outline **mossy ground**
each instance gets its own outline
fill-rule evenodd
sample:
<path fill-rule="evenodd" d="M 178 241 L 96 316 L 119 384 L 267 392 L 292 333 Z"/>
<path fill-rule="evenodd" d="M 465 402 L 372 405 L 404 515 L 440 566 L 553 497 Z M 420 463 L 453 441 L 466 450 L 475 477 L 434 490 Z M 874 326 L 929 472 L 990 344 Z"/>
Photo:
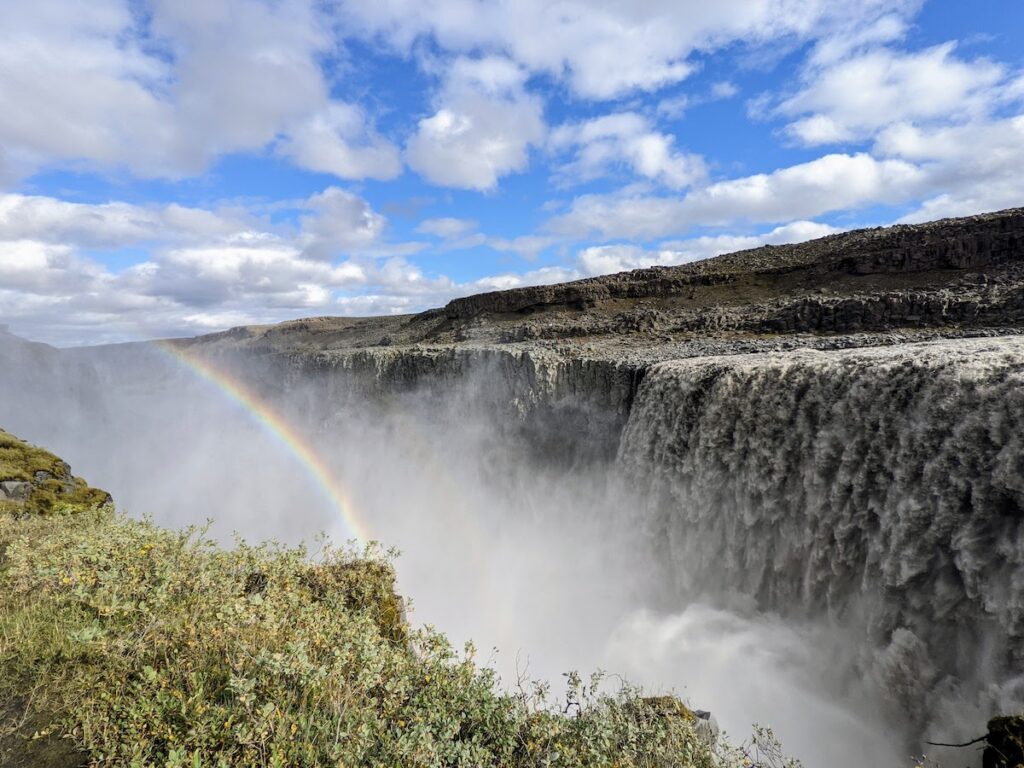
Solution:
<path fill-rule="evenodd" d="M 492 671 L 475 663 L 472 648 L 456 653 L 441 635 L 429 629 L 414 631 L 405 625 L 389 559 L 377 551 L 323 550 L 314 557 L 304 549 L 273 545 L 217 547 L 196 530 L 174 531 L 117 516 L 106 505 L 65 516 L 0 513 L 0 764 L 76 768 L 83 765 L 142 766 L 689 766 L 743 765 L 742 752 L 718 758 L 693 732 L 689 718 L 669 717 L 630 689 L 609 697 L 570 674 L 567 698 L 577 706 L 567 715 L 549 705 L 545 685 L 528 686 L 519 694 L 500 693 Z M 19 450 L 28 472 L 46 459 L 14 444 L 3 456 L 12 465 Z"/>
<path fill-rule="evenodd" d="M 81 478 L 72 477 L 66 464 L 51 453 L 19 439 L 0 429 L 0 482 L 10 480 L 30 482 L 34 485 L 29 498 L 20 504 L 0 499 L 0 513 L 19 513 L 27 515 L 43 515 L 78 512 L 91 509 L 109 502 L 110 498 L 106 492 L 91 487 Z M 37 478 L 37 473 L 45 473 L 46 477 Z"/>

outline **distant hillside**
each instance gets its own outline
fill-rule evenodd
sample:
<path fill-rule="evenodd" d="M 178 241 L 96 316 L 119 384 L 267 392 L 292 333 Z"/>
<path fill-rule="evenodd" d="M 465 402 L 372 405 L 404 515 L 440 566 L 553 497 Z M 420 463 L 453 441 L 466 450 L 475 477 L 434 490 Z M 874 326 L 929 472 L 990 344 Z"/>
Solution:
<path fill-rule="evenodd" d="M 589 344 L 599 352 L 607 345 L 634 349 L 713 338 L 732 340 L 784 334 L 839 334 L 938 331 L 945 334 L 1024 327 L 1024 207 L 994 213 L 928 223 L 851 231 L 793 245 L 765 246 L 675 267 L 655 267 L 571 282 L 484 293 L 454 300 L 444 307 L 409 316 L 365 318 L 316 317 L 267 326 L 242 327 L 178 343 L 264 352 L 303 352 L 431 344 L 501 344 L 570 340 Z"/>

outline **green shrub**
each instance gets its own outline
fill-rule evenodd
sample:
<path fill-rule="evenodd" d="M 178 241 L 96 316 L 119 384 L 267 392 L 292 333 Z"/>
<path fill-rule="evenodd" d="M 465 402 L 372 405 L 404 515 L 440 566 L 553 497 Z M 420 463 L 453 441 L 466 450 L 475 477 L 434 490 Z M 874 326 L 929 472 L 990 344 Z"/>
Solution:
<path fill-rule="evenodd" d="M 411 631 L 402 623 L 389 560 L 378 552 L 327 551 L 314 566 L 305 550 L 268 545 L 220 550 L 196 531 L 175 532 L 96 511 L 69 519 L 0 518 L 0 695 L 12 697 L 24 690 L 37 691 L 32 708 L 52 715 L 56 727 L 73 736 L 97 764 L 127 765 L 520 766 L 667 765 L 710 766 L 710 749 L 696 737 L 685 719 L 665 717 L 629 691 L 618 697 L 597 696 L 571 675 L 569 697 L 579 703 L 578 714 L 563 716 L 545 707 L 543 686 L 517 696 L 498 693 L 493 671 L 476 666 L 471 648 L 456 654 L 442 636 L 430 630 Z"/>

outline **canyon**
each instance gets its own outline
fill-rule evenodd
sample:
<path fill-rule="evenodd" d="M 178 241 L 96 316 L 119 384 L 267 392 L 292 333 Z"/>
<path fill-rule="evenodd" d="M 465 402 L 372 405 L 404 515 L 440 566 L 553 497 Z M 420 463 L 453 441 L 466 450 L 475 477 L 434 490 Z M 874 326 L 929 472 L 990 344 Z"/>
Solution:
<path fill-rule="evenodd" d="M 158 495 L 153 513 L 170 521 L 182 503 L 197 509 L 184 522 L 196 522 L 229 496 L 250 512 L 271 504 L 290 508 L 277 520 L 247 527 L 242 510 L 229 522 L 247 535 L 312 533 L 326 518 L 294 523 L 303 492 L 292 479 L 269 480 L 248 426 L 209 429 L 220 407 L 193 379 L 197 363 L 225 372 L 275 408 L 365 491 L 369 529 L 410 554 L 420 540 L 450 542 L 451 564 L 414 563 L 398 583 L 404 591 L 435 590 L 423 603 L 426 617 L 446 616 L 440 602 L 452 599 L 474 618 L 449 622 L 453 635 L 483 633 L 516 648 L 566 642 L 539 671 L 553 674 L 588 632 L 601 638 L 580 663 L 616 663 L 649 684 L 680 685 L 726 636 L 701 639 L 702 628 L 732 622 L 731 638 L 757 637 L 736 652 L 822 680 L 769 690 L 764 698 L 808 695 L 793 723 L 815 706 L 809 690 L 850 710 L 815 721 L 825 731 L 796 737 L 810 765 L 862 764 L 923 751 L 963 759 L 924 744 L 976 738 L 989 717 L 1024 707 L 1024 208 L 967 218 L 844 233 L 797 245 L 765 247 L 684 265 L 465 297 L 417 315 L 369 318 L 311 318 L 165 342 L 57 350 L 0 333 L 0 426 L 56 450 L 133 512 Z M 529 600 L 499 585 L 482 599 L 464 581 L 500 582 L 529 559 Z M 666 660 L 653 669 L 607 649 L 642 644 L 656 636 Z M 445 483 L 450 488 L 419 521 L 385 511 L 389 504 L 407 507 Z M 532 557 L 533 526 L 558 544 Z M 843 762 L 851 745 L 874 739 L 884 746 Z M 533 611 L 546 632 L 507 629 Z M 780 647 L 807 644 L 807 658 L 788 661 Z M 685 665 L 671 681 L 656 678 L 672 665 Z M 480 543 L 506 536 L 508 549 Z M 696 658 L 679 649 L 687 644 L 704 649 Z M 456 515 L 477 509 L 472 527 Z M 838 754 L 811 744 L 832 739 Z M 141 424 L 153 438 L 130 437 Z M 719 714 L 730 698 L 707 704 Z M 577 562 L 550 569 L 559 556 Z"/>

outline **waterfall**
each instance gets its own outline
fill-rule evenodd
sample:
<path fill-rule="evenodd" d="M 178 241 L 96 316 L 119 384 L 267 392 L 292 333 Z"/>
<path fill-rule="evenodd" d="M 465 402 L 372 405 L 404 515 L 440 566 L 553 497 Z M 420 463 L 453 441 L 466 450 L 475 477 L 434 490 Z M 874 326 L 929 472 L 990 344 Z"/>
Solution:
<path fill-rule="evenodd" d="M 665 362 L 652 367 L 642 382 L 620 444 L 618 464 L 648 496 L 642 519 L 656 539 L 680 596 L 746 601 L 789 618 L 819 618 L 846 627 L 861 650 L 860 674 L 872 676 L 918 736 L 949 701 L 973 702 L 982 716 L 1001 707 L 1020 706 L 1024 665 L 1024 336 L 824 352 L 801 350 L 786 353 L 725 356 Z"/>

